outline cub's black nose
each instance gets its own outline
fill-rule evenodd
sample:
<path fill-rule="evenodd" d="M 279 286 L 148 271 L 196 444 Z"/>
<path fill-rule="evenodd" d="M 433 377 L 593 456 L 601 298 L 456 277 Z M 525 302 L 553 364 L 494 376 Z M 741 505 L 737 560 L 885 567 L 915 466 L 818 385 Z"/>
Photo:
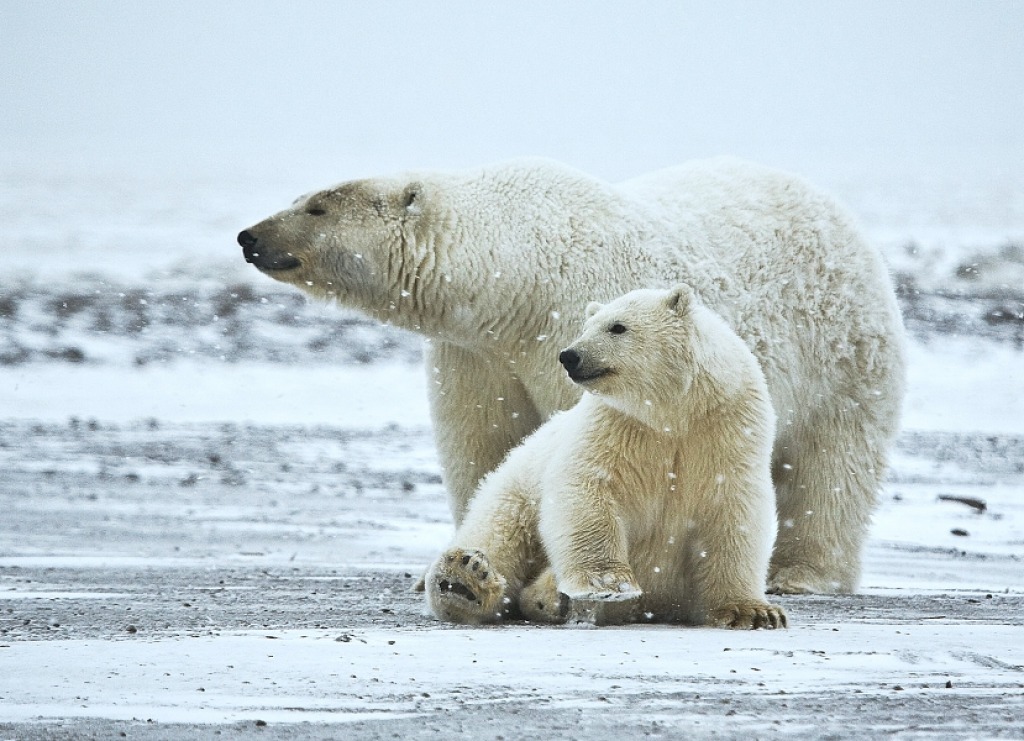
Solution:
<path fill-rule="evenodd" d="M 565 349 L 559 355 L 559 361 L 569 373 L 574 372 L 579 366 L 581 362 L 581 357 L 575 350 L 569 349 Z"/>

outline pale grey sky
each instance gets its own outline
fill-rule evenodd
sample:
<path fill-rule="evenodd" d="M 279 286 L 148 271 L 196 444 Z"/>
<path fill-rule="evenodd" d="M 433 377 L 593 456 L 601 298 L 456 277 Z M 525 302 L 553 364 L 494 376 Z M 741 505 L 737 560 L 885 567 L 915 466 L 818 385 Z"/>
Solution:
<path fill-rule="evenodd" d="M 127 158 L 155 168 L 213 157 L 229 165 L 256 159 L 320 167 L 342 177 L 420 167 L 461 167 L 521 154 L 545 154 L 614 179 L 696 156 L 727 152 L 783 164 L 793 158 L 875 159 L 896 166 L 952 157 L 972 158 L 993 167 L 1024 167 L 1024 3 L 982 1 L 632 2 L 333 2 L 86 0 L 81 2 L 0 0 L 0 153 L 59 158 Z"/>

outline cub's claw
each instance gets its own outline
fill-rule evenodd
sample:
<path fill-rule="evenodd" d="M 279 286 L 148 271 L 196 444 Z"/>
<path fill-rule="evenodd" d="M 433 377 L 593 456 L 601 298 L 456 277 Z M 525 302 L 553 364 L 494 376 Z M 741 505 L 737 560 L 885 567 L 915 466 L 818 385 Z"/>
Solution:
<path fill-rule="evenodd" d="M 772 629 L 788 627 L 788 619 L 784 611 L 781 607 L 760 602 L 749 602 L 729 605 L 713 610 L 710 615 L 710 624 L 719 627 L 739 629 Z"/>

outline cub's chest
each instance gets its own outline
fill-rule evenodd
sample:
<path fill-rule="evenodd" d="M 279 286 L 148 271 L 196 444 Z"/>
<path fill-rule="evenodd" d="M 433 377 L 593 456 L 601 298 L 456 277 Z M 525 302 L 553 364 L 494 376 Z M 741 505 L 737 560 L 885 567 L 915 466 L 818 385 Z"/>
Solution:
<path fill-rule="evenodd" d="M 614 496 L 626 499 L 641 499 L 645 501 L 677 500 L 685 494 L 686 483 L 693 480 L 701 468 L 688 458 L 686 442 L 677 438 L 647 432 L 628 431 L 620 436 L 598 435 L 580 441 L 572 455 L 577 465 L 562 461 L 575 469 L 575 475 L 590 478 L 599 485 L 603 482 Z"/>

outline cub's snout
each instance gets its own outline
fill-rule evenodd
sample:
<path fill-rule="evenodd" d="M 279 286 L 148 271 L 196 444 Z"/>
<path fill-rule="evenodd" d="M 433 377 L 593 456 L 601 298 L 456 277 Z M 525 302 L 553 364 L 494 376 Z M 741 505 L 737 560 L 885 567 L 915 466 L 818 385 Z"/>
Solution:
<path fill-rule="evenodd" d="M 562 351 L 559 355 L 559 361 L 570 375 L 577 371 L 582 363 L 582 359 L 579 354 L 573 349 L 569 348 Z"/>
<path fill-rule="evenodd" d="M 611 370 L 609 367 L 598 365 L 594 358 L 581 353 L 573 348 L 568 348 L 559 353 L 559 360 L 565 369 L 570 379 L 574 382 L 582 385 L 610 374 Z"/>

